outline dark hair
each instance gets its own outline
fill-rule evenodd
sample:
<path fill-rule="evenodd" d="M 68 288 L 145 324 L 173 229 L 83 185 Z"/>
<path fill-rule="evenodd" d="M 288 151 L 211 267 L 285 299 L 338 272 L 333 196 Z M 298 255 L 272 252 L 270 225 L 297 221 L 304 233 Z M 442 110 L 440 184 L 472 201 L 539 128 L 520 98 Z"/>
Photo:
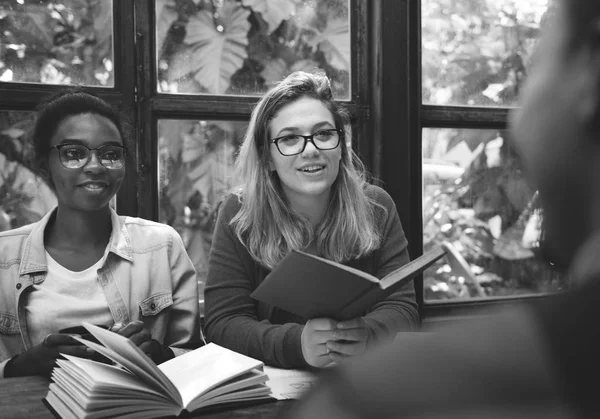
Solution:
<path fill-rule="evenodd" d="M 600 3 L 596 0 L 562 0 L 562 12 L 565 13 L 565 19 L 572 37 L 577 41 L 577 36 L 582 35 L 581 31 L 586 30 L 588 26 L 600 18 Z"/>
<path fill-rule="evenodd" d="M 50 140 L 62 122 L 67 118 L 72 116 L 90 113 L 105 117 L 115 124 L 125 146 L 125 138 L 122 118 L 118 110 L 97 96 L 80 88 L 68 88 L 52 94 L 42 101 L 36 109 L 37 115 L 31 137 L 35 154 L 35 165 L 52 187 L 52 182 L 48 175 L 48 160 L 50 152 Z"/>

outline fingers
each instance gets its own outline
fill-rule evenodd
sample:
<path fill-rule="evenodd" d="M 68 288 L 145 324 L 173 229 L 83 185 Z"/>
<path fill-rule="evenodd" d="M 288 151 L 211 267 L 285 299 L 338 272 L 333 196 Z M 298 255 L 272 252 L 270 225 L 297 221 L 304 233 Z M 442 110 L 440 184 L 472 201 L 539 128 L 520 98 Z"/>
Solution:
<path fill-rule="evenodd" d="M 126 337 L 130 337 L 137 333 L 141 332 L 144 328 L 144 324 L 141 320 L 137 320 L 129 323 L 116 329 L 114 325 L 111 330 L 115 331 L 119 334 Z"/>
<path fill-rule="evenodd" d="M 75 335 L 56 333 L 46 335 L 42 343 L 43 346 L 49 348 L 66 345 L 81 345 L 81 343 L 74 338 L 74 336 L 81 337 L 80 335 Z"/>
<path fill-rule="evenodd" d="M 78 344 L 80 345 L 59 346 L 55 348 L 59 354 L 65 354 L 85 358 L 89 358 L 96 354 L 94 350 L 84 345 Z"/>
<path fill-rule="evenodd" d="M 338 364 L 342 363 L 346 361 L 350 358 L 350 356 L 341 354 L 335 352 L 331 352 L 328 356 L 331 362 L 331 364 Z"/>
<path fill-rule="evenodd" d="M 331 319 L 317 318 L 308 321 L 304 326 L 301 337 L 301 346 L 303 355 L 307 363 L 314 367 L 322 367 L 331 363 L 327 353 L 326 342 L 333 338 L 333 330 L 335 327 L 335 321 Z"/>
<path fill-rule="evenodd" d="M 361 328 L 359 329 L 337 329 L 331 332 L 330 333 L 332 337 L 330 340 L 339 341 L 345 341 L 356 342 L 365 341 L 368 337 L 368 332 L 366 328 Z"/>
<path fill-rule="evenodd" d="M 142 321 L 137 320 L 132 322 L 131 322 L 119 329 L 118 330 L 118 334 L 128 338 L 134 343 L 138 346 L 147 341 L 151 339 L 151 333 L 145 327 Z"/>
<path fill-rule="evenodd" d="M 305 325 L 309 327 L 313 330 L 318 331 L 330 331 L 336 329 L 337 322 L 332 319 L 326 318 L 316 318 L 309 320 Z"/>
<path fill-rule="evenodd" d="M 115 322 L 113 326 L 111 326 L 109 330 L 116 333 L 120 333 L 118 332 L 126 325 L 124 324 L 119 322 Z"/>
<path fill-rule="evenodd" d="M 348 329 L 365 328 L 366 326 L 364 320 L 360 317 L 349 320 L 336 323 L 336 328 L 339 329 Z"/>
<path fill-rule="evenodd" d="M 366 349 L 366 342 L 364 341 L 349 343 L 345 343 L 338 341 L 329 341 L 326 345 L 327 349 L 330 351 L 330 355 L 333 354 L 341 356 L 355 356 L 360 355 L 364 353 Z"/>

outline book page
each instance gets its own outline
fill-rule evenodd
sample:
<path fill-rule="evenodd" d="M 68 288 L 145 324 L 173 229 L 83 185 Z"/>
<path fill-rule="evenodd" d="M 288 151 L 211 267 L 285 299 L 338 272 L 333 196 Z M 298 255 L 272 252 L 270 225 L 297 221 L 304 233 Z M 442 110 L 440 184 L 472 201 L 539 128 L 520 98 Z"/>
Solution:
<path fill-rule="evenodd" d="M 191 401 L 207 392 L 222 383 L 256 368 L 262 368 L 262 362 L 219 346 L 212 342 L 202 347 L 170 360 L 158 366 L 164 374 L 179 390 L 184 406 L 188 406 Z"/>
<path fill-rule="evenodd" d="M 61 373 L 70 378 L 66 385 L 73 383 L 78 384 L 78 388 L 73 393 L 80 392 L 87 396 L 91 396 L 94 391 L 103 393 L 114 392 L 122 395 L 124 394 L 143 393 L 145 397 L 153 395 L 164 404 L 173 404 L 172 400 L 168 398 L 165 394 L 149 387 L 144 381 L 123 369 L 117 367 L 78 357 L 62 354 L 67 361 L 59 359 L 56 361 L 60 368 L 53 371 L 53 378 L 60 378 Z M 77 379 L 76 383 L 73 378 Z M 87 402 L 91 402 L 88 398 Z"/>
<path fill-rule="evenodd" d="M 318 382 L 318 375 L 314 373 L 307 371 L 292 369 L 282 369 L 268 366 L 264 366 L 264 371 L 268 374 L 269 379 L 266 384 L 271 388 L 271 396 L 279 400 L 296 399 L 300 398 Z"/>
<path fill-rule="evenodd" d="M 89 323 L 83 322 L 83 326 L 105 346 L 103 346 L 78 338 L 75 339 L 128 369 L 145 381 L 151 386 L 155 388 L 161 388 L 179 405 L 181 405 L 181 397 L 175 385 L 167 378 L 150 358 L 146 355 L 132 342 L 129 339 L 118 334 L 98 327 Z"/>

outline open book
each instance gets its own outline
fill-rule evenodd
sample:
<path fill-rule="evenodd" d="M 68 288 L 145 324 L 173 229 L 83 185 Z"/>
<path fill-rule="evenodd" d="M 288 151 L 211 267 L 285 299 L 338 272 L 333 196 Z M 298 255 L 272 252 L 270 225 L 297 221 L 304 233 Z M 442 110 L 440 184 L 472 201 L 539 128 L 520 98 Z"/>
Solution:
<path fill-rule="evenodd" d="M 442 247 L 436 247 L 418 258 L 390 273 L 380 280 L 374 276 L 354 268 L 307 253 L 293 250 L 272 271 L 251 295 L 251 297 L 305 318 L 329 317 L 338 320 L 351 319 L 365 314 L 376 303 L 408 283 L 446 253 Z"/>
<path fill-rule="evenodd" d="M 102 345 L 82 339 L 78 340 L 113 361 L 115 366 L 63 354 L 66 359 L 58 359 L 52 374 L 53 379 L 44 402 L 61 418 L 149 418 L 178 415 L 185 411 L 191 412 L 200 409 L 228 403 L 255 402 L 259 400 L 275 400 L 269 396 L 271 389 L 264 383 L 269 379 L 264 372 L 262 362 L 211 343 L 165 362 L 158 366 L 132 342 L 123 336 L 87 323 L 82 324 Z"/>

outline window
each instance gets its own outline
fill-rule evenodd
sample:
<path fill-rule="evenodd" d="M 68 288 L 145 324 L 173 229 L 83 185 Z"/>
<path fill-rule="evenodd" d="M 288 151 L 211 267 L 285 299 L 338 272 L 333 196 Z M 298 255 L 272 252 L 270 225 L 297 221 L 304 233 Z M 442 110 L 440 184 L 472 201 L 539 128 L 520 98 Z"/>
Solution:
<path fill-rule="evenodd" d="M 373 128 L 373 153 L 381 158 L 374 160 L 374 171 L 396 203 L 409 243 L 409 252 L 413 258 L 434 244 L 449 243 L 454 258 L 444 258 L 415 282 L 421 317 L 438 319 L 466 315 L 479 307 L 523 301 L 528 298 L 566 289 L 566 279 L 535 257 L 542 213 L 538 206 L 535 192 L 523 175 L 519 160 L 510 146 L 507 122 L 510 111 L 518 105 L 518 93 L 535 58 L 534 52 L 537 38 L 552 10 L 552 1 L 488 0 L 421 0 L 413 2 L 383 2 L 372 14 L 372 26 L 377 29 L 372 38 L 374 55 L 372 92 L 374 97 L 371 116 L 379 125 Z"/>
<path fill-rule="evenodd" d="M 0 222 L 15 227 L 36 220 L 56 203 L 46 184 L 28 190 L 30 205 L 22 195 L 26 190 L 8 176 L 18 167 L 19 177 L 27 177 L 29 183 L 42 182 L 28 162 L 31 156 L 27 132 L 32 123 L 32 112 L 42 97 L 64 85 L 85 85 L 121 109 L 130 127 L 127 146 L 134 158 L 115 203 L 119 213 L 160 221 L 174 226 L 181 235 L 198 272 L 199 288 L 203 291 L 208 253 L 217 206 L 231 185 L 232 163 L 254 105 L 260 95 L 285 76 L 295 70 L 323 71 L 332 79 L 336 97 L 347 107 L 356 128 L 352 144 L 369 165 L 371 156 L 367 133 L 369 113 L 367 3 L 356 0 L 164 0 L 148 1 L 118 0 L 0 0 L 0 174 L 0 193 L 10 186 L 11 199 L 0 202 Z M 29 218 L 17 217 L 28 204 L 33 209 Z"/>
<path fill-rule="evenodd" d="M 509 144 L 509 133 L 505 130 L 507 111 L 517 104 L 518 94 L 531 66 L 535 44 L 548 9 L 548 0 L 522 1 L 507 0 L 474 2 L 467 1 L 421 0 L 421 74 L 422 96 L 421 139 L 423 187 L 423 247 L 444 243 L 450 246 L 452 256 L 432 267 L 424 276 L 424 300 L 484 298 L 553 292 L 565 289 L 565 281 L 535 254 L 535 243 L 540 234 L 539 223 L 540 210 L 536 207 L 535 193 L 522 172 L 520 162 Z M 465 274 L 451 268 L 455 258 L 470 267 L 471 274 Z"/>

